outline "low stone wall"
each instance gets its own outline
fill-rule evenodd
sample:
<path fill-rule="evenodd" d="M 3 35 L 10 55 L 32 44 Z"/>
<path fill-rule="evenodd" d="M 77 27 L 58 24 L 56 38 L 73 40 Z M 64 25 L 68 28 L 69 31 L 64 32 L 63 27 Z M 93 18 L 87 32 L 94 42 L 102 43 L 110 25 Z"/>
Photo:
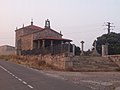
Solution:
<path fill-rule="evenodd" d="M 36 56 L 38 55 L 34 56 L 27 56 L 29 55 L 23 56 L 18 56 L 17 58 L 22 61 L 25 62 L 23 61 L 27 61 L 27 63 L 31 62 L 35 65 L 36 64 L 41 64 L 41 61 L 45 61 L 46 64 L 51 66 L 52 68 L 52 66 L 57 68 L 55 69 L 67 70 L 72 68 L 72 64 L 74 63 L 70 60 L 70 56 L 69 58 L 67 54 L 61 54 L 53 55 L 49 54 L 47 55 L 42 55 Z"/>
<path fill-rule="evenodd" d="M 53 55 L 55 56 L 48 55 L 42 56 L 42 60 L 44 60 L 49 64 L 54 66 L 60 69 L 68 70 L 79 71 L 113 71 L 120 70 L 120 68 L 114 61 L 107 57 L 93 56 L 75 56 L 69 55 L 71 56 L 67 56 L 64 54 L 60 55 Z"/>
<path fill-rule="evenodd" d="M 51 54 L 42 56 L 41 55 L 37 56 L 20 56 L 20 59 L 30 61 L 31 61 L 34 63 L 31 65 L 35 66 L 33 65 L 40 63 L 38 64 L 43 64 L 39 61 L 45 61 L 45 63 L 54 67 L 56 67 L 56 69 L 66 70 L 81 71 L 113 71 L 120 70 L 120 68 L 114 61 L 107 57 L 87 56 L 75 56 L 64 54 L 52 55 Z M 119 60 L 120 62 L 120 59 Z"/>
<path fill-rule="evenodd" d="M 64 54 L 59 54 L 61 55 L 57 55 L 51 56 L 53 55 L 47 55 L 41 56 L 41 59 L 45 61 L 47 62 L 45 63 L 49 63 L 47 64 L 52 65 L 60 69 L 68 69 L 72 67 L 71 63 L 72 64 L 73 63 L 69 60 L 71 59 Z"/>
<path fill-rule="evenodd" d="M 43 60 L 47 63 L 47 64 L 52 65 L 59 68 L 64 69 L 65 65 L 64 67 L 64 58 L 63 57 L 65 56 L 59 55 L 55 56 L 49 55 L 46 55 L 42 56 L 38 56 Z"/>
<path fill-rule="evenodd" d="M 73 70 L 78 71 L 114 71 L 119 70 L 119 68 L 117 64 L 113 61 L 107 57 L 93 56 L 78 56 L 71 58 L 71 59 L 73 63 Z"/>
<path fill-rule="evenodd" d="M 105 56 L 107 57 L 113 61 L 114 62 L 120 67 L 120 55 L 109 55 Z"/>

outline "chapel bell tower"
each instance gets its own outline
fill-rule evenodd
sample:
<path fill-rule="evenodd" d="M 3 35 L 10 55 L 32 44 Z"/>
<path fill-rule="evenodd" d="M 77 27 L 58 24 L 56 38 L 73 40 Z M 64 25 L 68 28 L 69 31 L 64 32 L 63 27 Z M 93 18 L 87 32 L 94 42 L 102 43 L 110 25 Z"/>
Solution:
<path fill-rule="evenodd" d="M 48 18 L 45 22 L 45 28 L 50 28 L 50 22 Z"/>

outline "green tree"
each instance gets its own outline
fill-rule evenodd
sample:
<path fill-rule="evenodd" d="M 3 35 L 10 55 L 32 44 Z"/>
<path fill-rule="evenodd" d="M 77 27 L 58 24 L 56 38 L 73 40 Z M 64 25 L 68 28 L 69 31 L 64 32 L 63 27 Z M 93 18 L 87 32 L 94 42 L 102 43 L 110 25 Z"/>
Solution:
<path fill-rule="evenodd" d="M 108 53 L 109 55 L 120 54 L 120 33 L 116 34 L 118 33 L 113 33 L 113 32 L 109 34 L 105 34 L 97 38 L 97 50 L 101 55 L 102 49 L 102 45 L 106 45 L 104 44 L 108 43 Z"/>

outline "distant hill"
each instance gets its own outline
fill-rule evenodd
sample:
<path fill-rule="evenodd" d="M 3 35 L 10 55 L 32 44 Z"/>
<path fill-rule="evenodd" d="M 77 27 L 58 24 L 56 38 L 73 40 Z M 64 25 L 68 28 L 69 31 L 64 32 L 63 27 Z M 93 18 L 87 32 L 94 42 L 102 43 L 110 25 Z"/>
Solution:
<path fill-rule="evenodd" d="M 2 45 L 4 46 L 0 46 L 0 55 L 15 55 L 16 49 L 15 51 L 15 47 L 7 45 Z"/>

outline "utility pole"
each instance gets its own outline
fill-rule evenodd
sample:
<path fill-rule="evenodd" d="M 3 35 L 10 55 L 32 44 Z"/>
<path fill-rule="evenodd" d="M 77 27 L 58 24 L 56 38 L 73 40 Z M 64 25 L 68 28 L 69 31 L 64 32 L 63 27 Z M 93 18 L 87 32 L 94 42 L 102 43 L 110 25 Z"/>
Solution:
<path fill-rule="evenodd" d="M 110 31 L 112 30 L 114 30 L 110 28 L 115 26 L 111 26 L 112 23 L 110 22 L 106 22 L 106 25 L 104 26 L 107 26 L 108 34 L 110 34 Z"/>

